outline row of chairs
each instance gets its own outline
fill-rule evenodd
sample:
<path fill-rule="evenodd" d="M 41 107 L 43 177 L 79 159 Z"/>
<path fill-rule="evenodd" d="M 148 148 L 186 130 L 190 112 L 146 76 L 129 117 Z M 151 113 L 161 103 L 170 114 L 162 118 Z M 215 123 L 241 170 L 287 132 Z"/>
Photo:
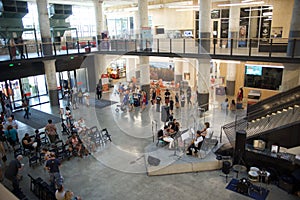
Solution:
<path fill-rule="evenodd" d="M 33 178 L 29 173 L 28 175 L 30 178 L 30 191 L 32 191 L 39 200 L 56 200 L 55 193 L 55 189 L 52 187 L 40 177 L 36 178 Z"/>

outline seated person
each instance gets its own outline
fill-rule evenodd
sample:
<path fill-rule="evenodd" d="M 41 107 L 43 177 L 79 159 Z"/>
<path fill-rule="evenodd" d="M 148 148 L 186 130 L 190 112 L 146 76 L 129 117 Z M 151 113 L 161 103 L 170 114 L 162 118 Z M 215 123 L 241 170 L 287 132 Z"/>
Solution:
<path fill-rule="evenodd" d="M 172 119 L 174 120 L 168 123 L 169 131 L 171 134 L 174 134 L 178 131 L 176 127 L 176 121 L 177 123 L 176 119 Z"/>
<path fill-rule="evenodd" d="M 69 151 L 73 152 L 73 150 L 76 150 L 78 156 L 82 157 L 81 152 L 82 145 L 81 144 L 78 137 L 74 132 L 71 137 L 67 142 L 68 144 L 69 142 Z"/>
<path fill-rule="evenodd" d="M 85 147 L 86 145 L 86 150 L 88 154 L 91 152 L 96 152 L 96 146 L 95 142 L 92 141 L 91 136 L 90 138 L 87 134 L 83 133 L 81 137 L 82 141 L 84 145 Z"/>
<path fill-rule="evenodd" d="M 25 149 L 34 150 L 37 145 L 37 143 L 34 143 L 34 142 L 30 137 L 28 133 L 27 132 L 22 140 L 22 145 Z"/>
<path fill-rule="evenodd" d="M 81 134 L 81 132 L 86 130 L 87 128 L 85 122 L 85 120 L 81 117 L 78 121 L 74 123 L 74 126 L 79 134 Z"/>
<path fill-rule="evenodd" d="M 169 143 L 169 149 L 171 149 L 174 143 L 174 139 L 171 137 L 170 128 L 168 126 L 164 126 L 163 135 L 163 140 L 168 143 Z"/>
<path fill-rule="evenodd" d="M 201 135 L 203 138 L 204 139 L 205 138 L 209 138 L 212 132 L 211 128 L 210 127 L 210 123 L 208 122 L 203 123 L 205 124 L 205 128 L 200 131 Z"/>
<path fill-rule="evenodd" d="M 34 140 L 37 144 L 37 145 L 38 150 L 41 146 L 41 139 L 39 134 L 39 130 L 37 128 L 35 131 L 35 139 Z"/>
<path fill-rule="evenodd" d="M 192 149 L 194 149 L 194 153 L 197 153 L 198 151 L 201 147 L 203 141 L 203 137 L 201 135 L 201 131 L 197 131 L 196 136 L 197 137 L 193 140 L 192 141 L 187 150 L 188 151 L 187 155 L 192 155 Z"/>

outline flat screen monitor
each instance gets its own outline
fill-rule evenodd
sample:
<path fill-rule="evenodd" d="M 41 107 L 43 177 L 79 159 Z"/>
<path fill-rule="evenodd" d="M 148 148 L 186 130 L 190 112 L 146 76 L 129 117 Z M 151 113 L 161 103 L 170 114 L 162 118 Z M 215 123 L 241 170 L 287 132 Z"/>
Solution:
<path fill-rule="evenodd" d="M 262 74 L 262 66 L 246 65 L 246 74 L 249 75 L 254 75 L 261 76 Z"/>

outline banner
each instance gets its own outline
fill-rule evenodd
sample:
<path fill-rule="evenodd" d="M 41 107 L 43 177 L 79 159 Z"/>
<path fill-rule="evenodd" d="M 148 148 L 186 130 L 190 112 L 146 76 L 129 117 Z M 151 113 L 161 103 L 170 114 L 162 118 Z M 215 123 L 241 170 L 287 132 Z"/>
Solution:
<path fill-rule="evenodd" d="M 109 91 L 109 75 L 107 74 L 103 74 L 101 75 L 102 87 L 102 91 L 104 92 L 105 91 Z"/>

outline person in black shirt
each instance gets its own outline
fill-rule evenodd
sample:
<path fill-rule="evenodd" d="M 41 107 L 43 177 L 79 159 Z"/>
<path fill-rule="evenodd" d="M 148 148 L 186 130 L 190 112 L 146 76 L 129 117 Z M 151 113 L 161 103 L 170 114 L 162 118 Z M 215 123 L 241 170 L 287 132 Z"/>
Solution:
<path fill-rule="evenodd" d="M 168 106 L 170 99 L 170 95 L 171 95 L 168 89 L 166 89 L 166 91 L 164 95 L 165 95 L 165 102 L 166 106 Z"/>
<path fill-rule="evenodd" d="M 46 168 L 49 172 L 50 178 L 50 182 L 52 186 L 59 185 L 63 184 L 62 183 L 60 172 L 59 168 L 61 165 L 60 161 L 55 157 L 55 153 L 53 152 L 50 153 L 51 158 L 50 159 L 46 161 L 45 170 Z"/>
<path fill-rule="evenodd" d="M 170 98 L 170 102 L 169 102 L 170 104 L 169 108 L 171 116 L 172 114 L 173 116 L 174 102 L 174 101 L 172 97 Z"/>
<path fill-rule="evenodd" d="M 22 140 L 22 144 L 23 148 L 31 150 L 34 150 L 35 148 L 33 146 L 34 141 L 32 141 L 28 133 L 27 132 Z"/>
<path fill-rule="evenodd" d="M 160 96 L 156 96 L 156 112 L 160 112 L 160 108 L 161 98 Z"/>
<path fill-rule="evenodd" d="M 11 161 L 6 169 L 5 173 L 5 177 L 12 182 L 12 185 L 15 192 L 20 191 L 19 184 L 18 171 L 22 169 L 23 168 L 21 162 L 21 161 L 23 158 L 23 156 L 22 155 L 18 155 L 16 159 Z"/>

